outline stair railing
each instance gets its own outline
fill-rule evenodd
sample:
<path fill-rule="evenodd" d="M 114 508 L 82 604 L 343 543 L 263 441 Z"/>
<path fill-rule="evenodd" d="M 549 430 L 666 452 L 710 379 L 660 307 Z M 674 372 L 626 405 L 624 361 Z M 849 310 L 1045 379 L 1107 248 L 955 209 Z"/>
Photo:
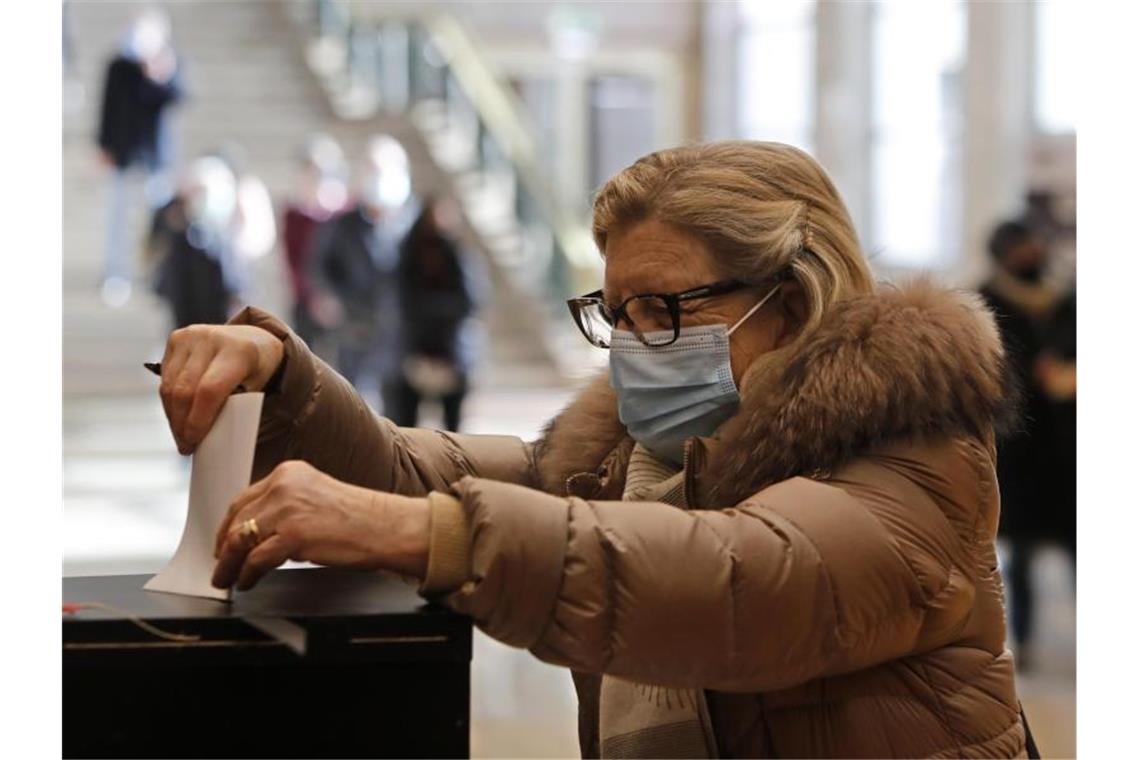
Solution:
<path fill-rule="evenodd" d="M 530 296 L 548 317 L 545 332 L 553 357 L 570 372 L 597 365 L 597 356 L 584 357 L 574 343 L 581 342 L 565 311 L 564 299 L 599 286 L 601 263 L 587 225 L 574 211 L 563 208 L 540 166 L 539 151 L 527 112 L 509 85 L 501 81 L 477 44 L 453 16 L 437 12 L 401 14 L 387 9 L 384 4 L 354 0 L 312 0 L 305 15 L 313 37 L 308 58 L 331 92 L 335 109 L 345 118 L 364 119 L 382 112 L 407 114 L 421 127 L 438 163 L 458 179 L 483 191 L 486 209 L 469 209 L 467 215 L 520 295 Z"/>

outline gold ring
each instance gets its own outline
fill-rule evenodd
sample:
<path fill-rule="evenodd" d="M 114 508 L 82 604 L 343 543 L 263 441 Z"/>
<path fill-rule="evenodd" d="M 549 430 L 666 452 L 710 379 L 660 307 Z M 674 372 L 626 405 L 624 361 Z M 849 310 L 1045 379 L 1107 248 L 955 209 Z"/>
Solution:
<path fill-rule="evenodd" d="M 243 535 L 252 539 L 251 548 L 258 545 L 261 541 L 261 537 L 259 527 L 255 518 L 250 518 L 242 523 L 241 532 Z"/>

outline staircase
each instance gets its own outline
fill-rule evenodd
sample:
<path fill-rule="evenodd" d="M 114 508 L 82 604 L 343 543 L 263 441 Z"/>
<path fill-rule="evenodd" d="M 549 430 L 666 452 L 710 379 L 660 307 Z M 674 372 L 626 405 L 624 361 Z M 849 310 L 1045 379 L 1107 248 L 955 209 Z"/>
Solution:
<path fill-rule="evenodd" d="M 436 167 L 416 127 L 405 116 L 380 116 L 352 122 L 337 117 L 306 63 L 297 27 L 288 17 L 285 4 L 267 0 L 248 0 L 241 2 L 184 2 L 167 4 L 176 47 L 186 62 L 186 97 L 175 115 L 177 155 L 184 160 L 230 141 L 244 149 L 248 169 L 264 181 L 276 203 L 288 196 L 299 147 L 306 134 L 319 130 L 337 137 L 350 158 L 361 153 L 368 136 L 383 131 L 396 135 L 408 149 L 418 192 L 447 190 L 450 179 Z M 94 139 L 105 65 L 138 5 L 130 2 L 69 3 L 76 56 L 76 74 L 85 94 L 81 106 L 65 113 L 63 144 L 64 166 L 64 399 L 88 396 L 125 396 L 154 393 L 154 380 L 141 367 L 142 361 L 160 356 L 169 327 L 165 309 L 137 276 L 132 300 L 122 309 L 107 308 L 99 297 L 104 232 L 105 176 L 97 161 Z M 531 320 L 500 290 L 485 313 L 488 353 L 475 375 L 476 385 L 497 388 L 557 387 L 564 384 Z M 289 312 L 283 259 L 277 251 L 253 263 L 251 301 L 283 316 Z M 132 227 L 141 235 L 147 222 L 140 197 Z M 485 253 L 486 247 L 475 231 L 468 230 L 468 246 Z M 492 265 L 492 280 L 499 285 L 503 281 Z"/>
<path fill-rule="evenodd" d="M 65 110 L 63 142 L 63 277 L 64 575 L 156 572 L 174 551 L 184 522 L 190 462 L 175 453 L 156 393 L 157 382 L 140 364 L 161 355 L 168 330 L 166 310 L 138 280 L 130 303 L 118 310 L 104 306 L 99 295 L 104 231 L 104 178 L 96 157 L 94 135 L 106 61 L 138 3 L 120 2 L 69 2 L 76 56 L 75 74 L 84 89 L 83 103 Z M 178 155 L 186 158 L 230 140 L 245 148 L 249 169 L 265 181 L 275 202 L 287 197 L 298 148 L 306 134 L 319 129 L 339 139 L 348 156 L 359 155 L 369 135 L 387 131 L 405 142 L 418 191 L 446 189 L 451 179 L 437 168 L 415 126 L 407 118 L 378 116 L 349 122 L 334 114 L 304 59 L 304 45 L 284 3 L 246 0 L 237 2 L 166 2 L 177 47 L 186 59 L 188 97 L 177 115 Z M 537 662 L 527 654 L 476 635 L 472 677 L 472 756 L 502 757 L 512 754 L 567 756 L 576 751 L 572 689 L 564 672 Z M 505 288 L 503 276 L 488 255 L 496 295 L 483 315 L 488 341 L 465 411 L 466 430 L 534 437 L 544 421 L 564 403 L 570 391 L 545 348 L 539 320 Z M 288 299 L 282 257 L 275 252 L 254 263 L 252 301 L 279 314 L 287 314 Z M 465 242 L 476 251 L 488 254 L 482 239 L 469 228 Z M 140 235 L 147 221 L 141 213 L 133 220 Z"/>
<path fill-rule="evenodd" d="M 156 380 L 141 363 L 161 357 L 169 329 L 167 310 L 148 290 L 138 270 L 132 299 L 121 309 L 105 307 L 99 294 L 104 238 L 105 175 L 97 159 L 94 137 L 106 63 L 138 4 L 126 2 L 75 2 L 68 4 L 75 51 L 75 77 L 83 88 L 83 102 L 65 108 L 63 142 L 63 377 L 65 573 L 152 572 L 173 549 L 181 529 L 188 482 L 188 463 L 175 454 L 159 403 Z M 451 179 L 435 165 L 418 130 L 407 117 L 380 115 L 352 122 L 337 116 L 305 60 L 303 41 L 283 2 L 241 1 L 167 3 L 176 46 L 187 62 L 187 97 L 176 115 L 178 155 L 184 159 L 231 141 L 245 149 L 248 169 L 264 180 L 276 202 L 288 196 L 298 149 L 306 135 L 319 129 L 338 138 L 349 157 L 361 154 L 368 137 L 380 131 L 396 135 L 408 149 L 418 192 L 447 190 Z M 465 430 L 532 437 L 565 400 L 570 388 L 551 360 L 536 319 L 503 283 L 503 277 L 489 258 L 494 294 L 484 313 L 486 348 L 473 378 L 473 391 L 465 408 Z M 283 316 L 289 312 L 283 257 L 277 251 L 253 262 L 251 301 Z M 140 187 L 134 226 L 140 240 L 147 221 Z M 486 256 L 486 245 L 470 228 L 464 242 Z M 430 410 L 425 410 L 424 424 L 435 424 Z"/>

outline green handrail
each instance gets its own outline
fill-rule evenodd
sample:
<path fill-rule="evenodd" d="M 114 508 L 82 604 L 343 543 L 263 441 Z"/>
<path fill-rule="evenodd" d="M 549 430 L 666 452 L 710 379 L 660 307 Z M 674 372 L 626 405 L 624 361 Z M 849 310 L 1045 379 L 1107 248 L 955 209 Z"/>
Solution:
<path fill-rule="evenodd" d="M 551 268 L 553 295 L 569 296 L 597 286 L 602 264 L 587 226 L 558 203 L 540 168 L 536 144 L 528 125 L 528 115 L 511 88 L 499 80 L 494 70 L 470 35 L 453 16 L 438 11 L 402 13 L 390 11 L 384 4 L 351 0 L 320 0 L 319 4 L 337 7 L 349 28 L 361 24 L 397 22 L 418 26 L 426 32 L 431 43 L 446 59 L 449 71 L 474 109 L 485 130 L 498 145 L 539 216 L 550 230 L 554 246 Z"/>

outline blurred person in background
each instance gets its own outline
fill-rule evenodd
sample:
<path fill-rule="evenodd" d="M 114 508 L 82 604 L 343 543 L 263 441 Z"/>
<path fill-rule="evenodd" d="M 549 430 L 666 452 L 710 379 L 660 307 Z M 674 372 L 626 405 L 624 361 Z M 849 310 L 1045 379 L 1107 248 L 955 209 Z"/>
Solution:
<path fill-rule="evenodd" d="M 214 154 L 197 158 L 187 169 L 178 192 L 172 200 L 155 214 L 148 243 L 148 257 L 154 265 L 153 285 L 156 293 L 168 303 L 175 328 L 201 323 L 218 324 L 226 321 L 245 281 L 243 262 L 236 253 L 237 181 L 228 165 Z"/>
<path fill-rule="evenodd" d="M 1055 538 L 1049 478 L 1053 432 L 1050 401 L 1040 381 L 1037 368 L 1043 356 L 1047 326 L 1058 303 L 1057 290 L 1045 281 L 1048 251 L 1042 230 L 1028 221 L 1019 219 L 1000 222 L 991 233 L 988 246 L 994 265 L 993 275 L 979 290 L 994 314 L 1022 401 L 1020 424 L 1007 435 L 998 439 L 997 471 L 1002 500 L 1000 531 L 1009 548 L 1005 571 L 1010 587 L 1010 622 L 1020 667 L 1028 669 L 1034 665 L 1026 644 L 1032 639 L 1034 610 L 1031 563 L 1038 542 Z"/>
<path fill-rule="evenodd" d="M 145 178 L 145 195 L 152 210 L 165 204 L 172 197 L 169 174 L 173 159 L 168 111 L 182 96 L 180 62 L 171 44 L 169 18 L 158 8 L 145 8 L 134 18 L 121 47 L 107 67 L 97 138 L 101 160 L 109 171 L 107 226 L 102 293 L 104 302 L 111 306 L 121 306 L 129 300 L 132 280 L 131 243 L 128 226 L 130 175 L 140 172 Z"/>
<path fill-rule="evenodd" d="M 1062 296 L 1047 324 L 1041 353 L 1035 367 L 1035 376 L 1049 403 L 1052 434 L 1048 443 L 1049 468 L 1045 473 L 1049 480 L 1048 502 L 1049 535 L 1059 543 L 1069 555 L 1074 574 L 1076 566 L 1077 364 L 1077 299 L 1075 285 Z"/>
<path fill-rule="evenodd" d="M 421 594 L 473 619 L 482 632 L 573 671 L 578 693 L 580 747 L 584 757 L 1024 757 L 1030 749 L 1006 637 L 1003 596 L 994 543 L 1000 506 L 992 438 L 1008 411 L 1005 358 L 993 315 L 977 295 L 924 282 L 876 286 L 845 204 L 821 166 L 799 149 L 774 142 L 728 141 L 657 151 L 621 171 L 599 190 L 593 205 L 593 237 L 605 262 L 601 289 L 569 300 L 569 314 L 590 344 L 608 352 L 609 364 L 545 428 L 539 441 L 402 428 L 370 411 L 356 390 L 323 363 L 278 318 L 250 306 L 229 323 L 171 335 L 160 392 L 178 450 L 189 454 L 206 435 L 229 393 L 239 385 L 266 392 L 251 486 L 236 498 L 216 534 L 214 586 L 246 590 L 288 559 L 414 576 Z"/>
<path fill-rule="evenodd" d="M 380 392 L 382 408 L 385 404 L 383 378 L 389 376 L 397 357 L 399 334 L 399 312 L 396 276 L 400 242 L 414 220 L 415 209 L 407 154 L 401 144 L 392 136 L 380 135 L 371 139 L 357 168 L 355 205 L 326 222 L 318 231 L 312 257 L 312 273 L 322 316 L 335 327 L 337 370 L 359 389 Z"/>
<path fill-rule="evenodd" d="M 474 256 L 461 248 L 457 237 L 462 212 L 457 201 L 449 196 L 426 200 L 422 211 L 401 245 L 397 277 L 401 315 L 400 358 L 385 381 L 386 415 L 399 426 L 412 427 L 417 424 L 420 401 L 426 399 L 437 400 L 442 404 L 444 427 L 450 431 L 458 431 L 461 420 L 461 408 L 468 389 L 468 375 L 475 357 L 476 326 L 473 318 L 482 291 L 482 279 Z"/>
<path fill-rule="evenodd" d="M 1050 433 L 1047 456 L 1050 465 L 1043 475 L 1047 480 L 1047 535 L 1058 543 L 1068 553 L 1075 580 L 1076 564 L 1076 345 L 1077 312 L 1075 283 L 1064 290 L 1046 323 L 1042 343 L 1042 349 L 1034 368 L 1035 379 L 1049 401 Z M 1042 231 L 1052 260 L 1050 265 L 1051 273 L 1055 275 L 1058 268 L 1065 269 L 1073 263 L 1066 258 L 1066 247 L 1075 244 L 1075 228 L 1058 217 L 1056 192 L 1035 189 L 1027 194 L 1025 219 L 1033 229 Z"/>
<path fill-rule="evenodd" d="M 275 217 L 271 197 L 265 183 L 251 170 L 245 149 L 233 142 L 227 142 L 211 153 L 225 162 L 235 179 L 236 197 L 235 216 L 232 224 L 234 252 L 242 261 L 247 263 L 264 256 L 274 249 L 277 237 Z"/>
<path fill-rule="evenodd" d="M 344 180 L 345 162 L 343 151 L 334 139 L 324 134 L 315 134 L 306 141 L 292 195 L 287 201 L 282 224 L 282 241 L 293 300 L 293 329 L 314 350 L 329 318 L 320 312 L 321 305 L 315 296 L 312 282 L 311 263 L 316 233 L 319 227 L 344 209 L 348 199 L 347 187 Z"/>

